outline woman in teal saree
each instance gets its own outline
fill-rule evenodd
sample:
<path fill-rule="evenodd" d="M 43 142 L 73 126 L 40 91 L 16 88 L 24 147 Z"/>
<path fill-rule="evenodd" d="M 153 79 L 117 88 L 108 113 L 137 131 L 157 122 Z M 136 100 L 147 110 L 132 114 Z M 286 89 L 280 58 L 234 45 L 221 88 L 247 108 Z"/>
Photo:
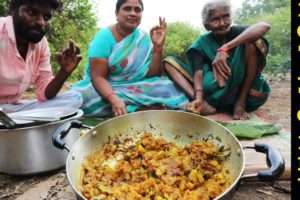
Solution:
<path fill-rule="evenodd" d="M 239 120 L 247 119 L 247 111 L 252 111 L 256 109 L 266 101 L 270 91 L 269 87 L 261 73 L 266 63 L 266 57 L 268 50 L 268 41 L 262 37 L 269 30 L 270 26 L 265 23 L 257 23 L 248 27 L 238 26 L 232 26 L 230 6 L 227 1 L 221 0 L 216 0 L 207 3 L 204 7 L 202 13 L 202 18 L 204 26 L 209 32 L 200 36 L 191 46 L 186 52 L 188 65 L 173 57 L 167 57 L 164 62 L 166 71 L 173 81 L 177 83 L 190 98 L 191 100 L 188 107 L 190 111 L 204 115 L 212 114 L 220 110 L 228 110 L 233 112 L 233 118 Z"/>
<path fill-rule="evenodd" d="M 146 33 L 137 27 L 140 22 L 143 9 L 143 3 L 139 0 L 118 0 L 116 7 L 116 11 L 117 23 L 101 30 L 97 33 L 90 45 L 88 54 L 89 58 L 84 79 L 74 85 L 71 89 L 80 92 L 83 98 L 83 110 L 86 116 L 106 116 L 111 115 L 118 116 L 141 109 L 150 109 L 154 106 L 161 105 L 171 109 L 177 109 L 185 105 L 189 102 L 187 96 L 179 89 L 174 84 L 169 78 L 161 76 L 162 70 L 162 49 L 166 34 L 166 23 L 164 19 L 160 18 L 160 24 L 151 29 L 150 36 Z"/>

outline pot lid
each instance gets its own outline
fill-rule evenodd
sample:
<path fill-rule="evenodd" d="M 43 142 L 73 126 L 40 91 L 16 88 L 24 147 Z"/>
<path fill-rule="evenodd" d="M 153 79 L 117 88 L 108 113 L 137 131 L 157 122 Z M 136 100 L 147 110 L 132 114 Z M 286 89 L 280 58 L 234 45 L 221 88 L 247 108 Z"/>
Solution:
<path fill-rule="evenodd" d="M 22 127 L 26 127 L 34 125 L 38 125 L 47 123 L 61 120 L 69 118 L 76 115 L 78 111 L 78 109 L 77 108 L 67 107 L 53 107 L 49 108 L 45 108 L 35 109 L 17 112 L 6 114 L 14 120 L 17 125 L 17 128 Z M 0 121 L 0 126 L 1 128 L 4 126 Z"/>
<path fill-rule="evenodd" d="M 24 111 L 16 112 L 8 114 L 8 116 L 9 116 L 14 119 L 29 120 L 35 119 L 38 121 L 39 117 L 41 120 L 45 119 L 49 119 L 49 121 L 56 119 L 57 120 L 65 119 L 72 116 L 77 115 L 75 114 L 79 111 L 78 110 L 77 108 L 67 107 L 52 107 L 50 108 L 46 108 L 36 109 Z"/>

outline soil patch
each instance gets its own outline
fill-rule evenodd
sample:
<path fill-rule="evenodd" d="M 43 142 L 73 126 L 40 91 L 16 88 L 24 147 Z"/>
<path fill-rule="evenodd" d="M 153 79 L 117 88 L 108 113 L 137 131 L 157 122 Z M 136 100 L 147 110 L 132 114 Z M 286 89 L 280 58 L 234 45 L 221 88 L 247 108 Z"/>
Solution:
<path fill-rule="evenodd" d="M 275 82 L 273 81 L 269 83 L 269 84 L 271 88 L 271 93 L 266 103 L 257 110 L 268 120 L 268 121 L 282 124 L 286 129 L 290 131 L 291 129 L 291 82 L 289 78 L 288 80 L 284 80 Z"/>

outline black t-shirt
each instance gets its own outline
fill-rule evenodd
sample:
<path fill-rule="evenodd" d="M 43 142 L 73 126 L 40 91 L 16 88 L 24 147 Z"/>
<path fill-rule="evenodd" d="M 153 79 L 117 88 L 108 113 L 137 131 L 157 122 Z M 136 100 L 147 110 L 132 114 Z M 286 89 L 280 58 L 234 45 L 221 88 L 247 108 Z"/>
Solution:
<path fill-rule="evenodd" d="M 190 52 L 193 65 L 192 68 L 193 66 L 194 71 L 195 71 L 199 70 L 203 68 L 203 64 L 205 63 L 205 56 L 201 55 L 197 50 L 193 49 L 191 49 Z M 228 32 L 227 37 L 227 41 L 231 41 L 232 40 L 244 31 L 249 26 L 233 26 L 230 28 L 230 32 Z"/>

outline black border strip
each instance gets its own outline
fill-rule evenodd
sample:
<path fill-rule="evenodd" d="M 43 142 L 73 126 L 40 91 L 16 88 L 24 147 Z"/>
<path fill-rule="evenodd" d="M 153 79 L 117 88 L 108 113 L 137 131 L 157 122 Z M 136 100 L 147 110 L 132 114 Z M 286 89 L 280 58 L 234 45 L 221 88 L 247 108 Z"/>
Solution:
<path fill-rule="evenodd" d="M 291 90 L 292 96 L 292 102 L 291 100 L 292 110 L 291 116 L 292 122 L 292 142 L 291 140 L 292 148 L 292 180 L 292 199 L 297 199 L 297 194 L 300 190 L 300 72 L 300 59 L 296 59 L 300 57 L 300 0 L 292 0 L 292 6 L 291 4 L 292 12 L 292 25 L 291 36 L 292 34 L 291 42 L 291 46 L 292 64 L 291 62 L 292 70 L 292 86 Z M 299 117 L 296 117 L 298 113 Z M 298 197 L 299 200 L 299 194 Z M 299 81 L 298 79 L 299 76 Z"/>

